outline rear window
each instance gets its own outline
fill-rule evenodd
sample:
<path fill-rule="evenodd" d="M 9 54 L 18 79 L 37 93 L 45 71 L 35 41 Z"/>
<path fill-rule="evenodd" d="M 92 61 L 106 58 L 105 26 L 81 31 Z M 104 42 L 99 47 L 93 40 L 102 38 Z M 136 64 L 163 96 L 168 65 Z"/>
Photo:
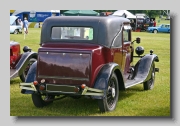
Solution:
<path fill-rule="evenodd" d="M 67 39 L 82 40 L 93 40 L 93 28 L 87 27 L 54 27 L 52 28 L 51 37 L 53 39 Z"/>

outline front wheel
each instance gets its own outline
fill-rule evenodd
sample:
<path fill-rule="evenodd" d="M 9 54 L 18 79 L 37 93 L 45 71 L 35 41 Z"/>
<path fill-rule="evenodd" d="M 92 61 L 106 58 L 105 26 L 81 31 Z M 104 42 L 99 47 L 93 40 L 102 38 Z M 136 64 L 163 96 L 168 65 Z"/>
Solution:
<path fill-rule="evenodd" d="M 33 93 L 32 96 L 32 100 L 35 106 L 39 108 L 41 108 L 48 105 L 54 101 L 52 100 L 56 97 L 54 95 L 44 96 L 40 94 Z"/>
<path fill-rule="evenodd" d="M 149 90 L 153 89 L 155 80 L 155 65 L 153 62 L 151 69 L 151 78 L 145 82 L 143 83 L 144 89 L 145 90 Z"/>
<path fill-rule="evenodd" d="M 113 73 L 109 80 L 108 86 L 107 88 L 105 97 L 102 99 L 98 99 L 98 105 L 101 112 L 112 111 L 116 108 L 117 103 L 119 95 L 119 90 L 118 81 L 117 77 L 115 73 Z"/>

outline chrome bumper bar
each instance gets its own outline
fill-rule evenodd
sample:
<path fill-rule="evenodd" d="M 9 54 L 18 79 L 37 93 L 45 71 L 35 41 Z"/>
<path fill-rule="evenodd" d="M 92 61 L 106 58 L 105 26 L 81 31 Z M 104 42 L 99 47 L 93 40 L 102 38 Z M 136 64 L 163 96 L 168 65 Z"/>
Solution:
<path fill-rule="evenodd" d="M 47 93 L 56 93 L 71 94 L 76 94 L 85 95 L 98 96 L 102 96 L 104 95 L 104 91 L 99 89 L 91 88 L 87 86 L 85 86 L 85 88 L 78 92 L 75 92 L 74 89 L 78 87 L 74 86 L 62 85 L 46 84 L 46 89 L 42 91 L 45 91 Z M 33 83 L 20 83 L 20 88 L 23 89 L 32 91 L 37 92 L 38 92 L 38 91 L 34 85 Z M 49 89 L 48 86 L 51 86 Z M 53 89 L 52 87 L 53 85 Z M 53 90 L 54 89 L 56 90 Z"/>

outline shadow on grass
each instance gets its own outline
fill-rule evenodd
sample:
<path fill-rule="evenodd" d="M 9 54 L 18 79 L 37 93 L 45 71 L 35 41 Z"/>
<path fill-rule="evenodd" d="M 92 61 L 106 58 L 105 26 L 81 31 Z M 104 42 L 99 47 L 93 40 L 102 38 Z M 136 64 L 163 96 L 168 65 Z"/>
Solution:
<path fill-rule="evenodd" d="M 143 92 L 144 90 L 143 91 L 143 86 L 144 85 L 141 84 L 128 88 L 124 91 L 120 91 L 119 94 L 119 100 L 122 100 L 127 98 L 139 92 Z"/>

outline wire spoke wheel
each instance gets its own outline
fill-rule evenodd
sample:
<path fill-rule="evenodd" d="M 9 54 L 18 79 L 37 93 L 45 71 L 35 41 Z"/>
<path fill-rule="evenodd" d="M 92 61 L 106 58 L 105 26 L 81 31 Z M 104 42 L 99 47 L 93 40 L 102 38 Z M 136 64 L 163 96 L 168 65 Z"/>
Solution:
<path fill-rule="evenodd" d="M 116 108 L 117 103 L 119 95 L 119 91 L 118 80 L 115 73 L 113 73 L 109 80 L 108 86 L 106 92 L 105 97 L 102 99 L 98 99 L 98 102 L 99 108 L 101 112 L 112 111 Z"/>

